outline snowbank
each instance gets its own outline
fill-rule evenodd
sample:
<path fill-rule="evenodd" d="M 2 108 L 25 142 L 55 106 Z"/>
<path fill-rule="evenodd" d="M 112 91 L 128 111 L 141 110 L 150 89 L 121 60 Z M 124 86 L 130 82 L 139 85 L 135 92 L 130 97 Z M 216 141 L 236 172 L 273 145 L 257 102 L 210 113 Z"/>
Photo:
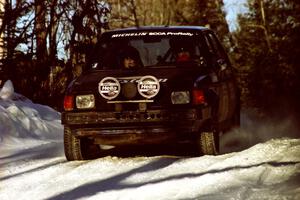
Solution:
<path fill-rule="evenodd" d="M 9 79 L 3 86 L 0 91 L 0 143 L 1 147 L 5 146 L 9 146 L 24 145 L 24 143 L 40 143 L 42 139 L 43 141 L 52 140 L 62 140 L 62 126 L 60 123 L 60 113 L 49 107 L 43 105 L 35 104 L 31 101 L 25 97 L 19 94 L 15 93 L 12 82 Z"/>

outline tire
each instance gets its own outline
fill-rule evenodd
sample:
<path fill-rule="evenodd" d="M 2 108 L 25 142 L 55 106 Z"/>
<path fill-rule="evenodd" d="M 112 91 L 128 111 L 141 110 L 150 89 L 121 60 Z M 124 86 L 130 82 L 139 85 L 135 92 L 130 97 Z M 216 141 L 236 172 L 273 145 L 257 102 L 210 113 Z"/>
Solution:
<path fill-rule="evenodd" d="M 198 143 L 202 155 L 217 155 L 219 150 L 219 136 L 217 132 L 213 132 L 214 131 L 210 132 L 201 132 L 200 136 L 198 140 L 199 144 Z"/>
<path fill-rule="evenodd" d="M 68 127 L 64 127 L 64 149 L 65 155 L 68 161 L 79 160 L 86 160 L 93 159 L 97 158 L 100 154 L 100 149 L 99 145 L 97 145 L 93 144 L 92 140 L 91 140 L 87 138 L 79 138 L 75 137 L 72 133 L 72 130 Z"/>

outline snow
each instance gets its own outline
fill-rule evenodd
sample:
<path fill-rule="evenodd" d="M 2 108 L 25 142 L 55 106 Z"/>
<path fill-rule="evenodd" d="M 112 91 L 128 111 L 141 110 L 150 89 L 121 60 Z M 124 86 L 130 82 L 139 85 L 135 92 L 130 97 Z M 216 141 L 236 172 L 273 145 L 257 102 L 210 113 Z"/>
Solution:
<path fill-rule="evenodd" d="M 95 160 L 66 162 L 63 150 L 63 128 L 60 122 L 60 113 L 47 106 L 36 104 L 21 95 L 14 93 L 12 83 L 6 83 L 0 91 L 0 200 L 21 199 L 47 199 L 51 200 L 66 199 L 166 199 L 242 199 L 300 199 L 300 140 L 297 136 L 297 131 L 293 126 L 293 121 L 289 119 L 275 123 L 267 122 L 259 122 L 249 119 L 250 115 L 242 115 L 243 128 L 235 130 L 223 137 L 221 144 L 224 155 L 195 157 L 171 155 L 155 155 L 151 156 L 143 155 L 126 157 L 110 155 Z"/>
<path fill-rule="evenodd" d="M 0 119 L 0 135 L 1 147 L 8 146 L 14 147 L 15 146 L 20 145 L 24 146 L 24 144 L 31 143 L 39 144 L 46 140 L 57 140 L 61 141 L 62 137 L 61 131 L 62 127 L 60 123 L 60 114 L 49 107 L 37 104 L 33 104 L 30 100 L 23 96 L 14 92 L 13 83 L 8 79 L 3 86 L 0 91 L 0 112 L 1 110 Z"/>
<path fill-rule="evenodd" d="M 8 82 L 7 80 L 0 91 L 0 95 L 1 99 L 7 100 L 7 99 L 11 98 L 14 93 L 14 88 L 12 83 L 9 79 Z"/>

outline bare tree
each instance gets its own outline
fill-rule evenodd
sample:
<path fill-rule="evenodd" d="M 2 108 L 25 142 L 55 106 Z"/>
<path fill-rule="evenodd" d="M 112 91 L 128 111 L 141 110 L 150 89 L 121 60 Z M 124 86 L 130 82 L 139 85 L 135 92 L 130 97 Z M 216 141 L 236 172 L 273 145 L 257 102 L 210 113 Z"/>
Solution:
<path fill-rule="evenodd" d="M 2 31 L 0 31 L 0 60 L 4 58 L 4 35 Z M 5 2 L 5 0 L 0 0 L 0 26 L 3 26 L 4 8 Z"/>
<path fill-rule="evenodd" d="M 135 27 L 151 25 L 169 25 L 175 23 L 174 18 L 174 10 L 177 4 L 176 1 L 170 0 L 129 0 L 131 1 L 123 0 L 110 0 L 112 7 L 111 27 L 115 28 L 124 27 L 130 27 L 135 26 Z"/>
<path fill-rule="evenodd" d="M 52 63 L 52 65 L 55 63 L 57 55 L 57 37 L 58 25 L 58 21 L 59 17 L 57 11 L 56 12 L 57 6 L 57 0 L 52 0 L 52 1 L 49 6 L 50 6 L 50 21 L 48 26 L 49 36 L 49 59 Z"/>
<path fill-rule="evenodd" d="M 36 54 L 37 60 L 41 62 L 45 61 L 45 58 L 47 58 L 47 45 L 46 41 L 47 35 L 45 29 L 46 31 L 46 4 L 45 0 L 35 0 L 35 24 L 36 44 Z"/>

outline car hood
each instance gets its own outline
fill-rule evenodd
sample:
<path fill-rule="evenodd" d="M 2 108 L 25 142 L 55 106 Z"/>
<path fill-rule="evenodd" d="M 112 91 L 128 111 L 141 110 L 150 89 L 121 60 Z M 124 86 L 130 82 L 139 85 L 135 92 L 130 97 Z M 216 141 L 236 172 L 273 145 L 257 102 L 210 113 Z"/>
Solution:
<path fill-rule="evenodd" d="M 68 92 L 75 92 L 90 91 L 94 89 L 92 88 L 97 88 L 99 83 L 103 78 L 108 77 L 113 77 L 119 80 L 120 79 L 127 78 L 133 81 L 139 80 L 142 76 L 153 76 L 158 79 L 162 83 L 167 83 L 169 87 L 175 88 L 179 88 L 192 86 L 197 78 L 206 74 L 207 74 L 207 70 L 203 69 L 199 70 L 198 68 L 190 67 L 186 68 L 166 67 L 154 68 L 148 68 L 136 70 L 98 70 L 92 71 L 85 73 L 76 79 L 72 84 L 72 86 Z"/>
<path fill-rule="evenodd" d="M 118 96 L 112 100 L 119 101 L 139 100 L 146 99 L 150 99 L 154 102 L 150 106 L 159 107 L 171 106 L 170 96 L 173 91 L 191 91 L 199 77 L 207 77 L 207 70 L 194 67 L 179 68 L 177 67 L 157 67 L 155 68 L 147 68 L 135 70 L 97 70 L 85 73 L 76 79 L 72 84 L 67 91 L 67 94 L 71 94 L 75 95 L 80 94 L 94 94 L 97 100 L 97 109 L 106 109 L 110 110 L 114 108 L 106 102 L 110 100 L 105 94 L 101 94 L 101 90 L 99 85 L 106 79 L 118 80 L 121 92 Z M 149 95 L 144 95 L 139 91 L 137 92 L 138 83 L 144 77 L 148 77 L 150 76 L 156 78 L 159 83 L 159 92 L 153 96 Z M 129 87 L 131 83 L 131 88 Z"/>

